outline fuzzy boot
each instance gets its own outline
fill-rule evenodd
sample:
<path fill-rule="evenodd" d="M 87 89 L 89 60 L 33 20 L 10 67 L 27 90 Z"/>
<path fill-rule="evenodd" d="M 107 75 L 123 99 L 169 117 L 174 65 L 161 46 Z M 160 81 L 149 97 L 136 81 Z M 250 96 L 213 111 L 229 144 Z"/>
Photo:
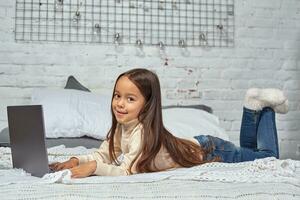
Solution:
<path fill-rule="evenodd" d="M 279 113 L 284 114 L 288 112 L 288 101 L 281 90 L 273 88 L 260 89 L 258 88 L 250 88 L 247 92 L 245 97 L 244 106 L 249 109 L 254 110 L 261 110 L 265 107 L 270 107 L 277 113 Z"/>

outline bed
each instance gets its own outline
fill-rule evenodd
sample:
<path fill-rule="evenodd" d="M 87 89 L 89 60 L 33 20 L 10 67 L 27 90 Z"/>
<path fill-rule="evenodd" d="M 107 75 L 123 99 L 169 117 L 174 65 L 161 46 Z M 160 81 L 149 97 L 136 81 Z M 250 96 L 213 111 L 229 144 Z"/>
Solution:
<path fill-rule="evenodd" d="M 190 168 L 185 168 L 162 172 L 150 173 L 127 176 L 109 177 L 93 176 L 81 179 L 71 179 L 68 170 L 46 175 L 42 178 L 34 177 L 20 169 L 13 169 L 9 144 L 8 129 L 4 128 L 0 134 L 0 199 L 126 199 L 252 199 L 300 199 L 300 161 L 287 159 L 283 160 L 272 158 L 261 159 L 249 162 L 237 163 L 210 163 Z M 101 144 L 109 128 L 111 118 L 109 110 L 110 97 L 100 96 L 93 94 L 73 77 L 69 77 L 67 86 L 72 88 L 57 90 L 50 90 L 40 89 L 32 93 L 32 104 L 42 104 L 44 109 L 47 148 L 50 162 L 63 161 L 74 155 L 86 154 L 94 151 Z M 221 127 L 217 117 L 212 114 L 212 110 L 209 106 L 201 105 L 190 105 L 186 106 L 170 105 L 164 107 L 163 112 L 165 125 L 173 133 L 179 137 L 191 137 L 197 134 L 210 134 L 225 139 L 229 138 Z M 73 87 L 69 85 L 73 80 Z"/>

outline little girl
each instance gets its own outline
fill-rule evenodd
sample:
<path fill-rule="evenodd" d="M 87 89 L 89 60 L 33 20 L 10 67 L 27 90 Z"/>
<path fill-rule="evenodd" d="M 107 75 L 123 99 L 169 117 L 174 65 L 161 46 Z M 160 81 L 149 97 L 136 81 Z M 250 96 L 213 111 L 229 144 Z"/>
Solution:
<path fill-rule="evenodd" d="M 244 105 L 241 129 L 240 134 L 240 147 L 236 146 L 232 143 L 213 136 L 205 135 L 196 136 L 195 138 L 185 139 L 178 138 L 171 134 L 163 125 L 161 99 L 160 84 L 157 75 L 146 69 L 132 69 L 120 75 L 115 82 L 111 106 L 112 118 L 112 125 L 106 139 L 101 145 L 99 149 L 92 154 L 74 157 L 65 162 L 51 164 L 49 167 L 56 171 L 66 169 L 70 169 L 74 178 L 85 177 L 92 175 L 113 176 L 160 171 L 183 167 L 190 167 L 214 161 L 227 162 L 237 162 L 250 161 L 255 159 L 273 156 L 279 158 L 277 132 L 275 122 L 275 112 L 280 113 L 287 113 L 288 109 L 288 101 L 281 91 L 276 89 L 249 89 L 247 92 Z"/>

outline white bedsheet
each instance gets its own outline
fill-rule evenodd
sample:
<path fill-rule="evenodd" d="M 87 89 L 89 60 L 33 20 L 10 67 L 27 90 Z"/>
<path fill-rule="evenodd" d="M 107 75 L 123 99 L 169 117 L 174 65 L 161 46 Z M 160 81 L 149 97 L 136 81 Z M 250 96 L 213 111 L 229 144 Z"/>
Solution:
<path fill-rule="evenodd" d="M 33 199 L 98 199 L 102 198 L 111 199 L 145 199 L 149 198 L 164 199 L 197 199 L 201 198 L 210 199 L 271 199 L 300 199 L 300 161 L 290 160 L 280 160 L 273 158 L 260 159 L 250 162 L 236 163 L 232 164 L 224 163 L 212 163 L 186 169 L 180 169 L 164 172 L 141 174 L 129 176 L 111 177 L 107 177 L 95 176 L 82 179 L 72 179 L 65 173 L 60 172 L 55 174 L 54 178 L 47 175 L 42 179 L 31 176 L 20 169 L 12 169 L 11 160 L 10 149 L 1 147 L 0 152 L 0 199 L 24 199 L 28 198 Z M 65 148 L 64 145 L 48 149 L 49 161 L 63 161 L 74 155 L 83 154 L 93 151 L 92 149 L 87 149 L 83 147 L 71 148 Z"/>

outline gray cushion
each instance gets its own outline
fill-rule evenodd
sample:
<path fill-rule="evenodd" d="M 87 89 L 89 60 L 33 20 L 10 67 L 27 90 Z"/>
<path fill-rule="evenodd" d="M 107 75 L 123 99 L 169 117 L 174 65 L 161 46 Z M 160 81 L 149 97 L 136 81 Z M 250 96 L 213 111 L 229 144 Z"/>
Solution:
<path fill-rule="evenodd" d="M 46 145 L 47 147 L 51 147 L 61 145 L 65 145 L 66 147 L 70 147 L 83 146 L 87 148 L 99 148 L 99 147 L 102 142 L 102 140 L 99 140 L 94 138 L 83 136 L 85 137 L 75 138 L 46 138 Z M 0 133 L 0 146 L 4 146 L 9 147 L 10 145 L 9 132 L 8 128 L 4 128 Z"/>
<path fill-rule="evenodd" d="M 83 91 L 90 92 L 90 90 L 86 87 L 81 84 L 74 76 L 69 76 L 66 84 L 64 88 L 65 89 L 74 89 Z"/>
<path fill-rule="evenodd" d="M 83 146 L 87 148 L 99 148 L 100 144 L 104 141 L 93 138 L 85 136 L 77 138 L 46 138 L 46 146 L 49 147 L 61 145 L 65 145 L 65 146 L 70 148 L 72 147 Z"/>

